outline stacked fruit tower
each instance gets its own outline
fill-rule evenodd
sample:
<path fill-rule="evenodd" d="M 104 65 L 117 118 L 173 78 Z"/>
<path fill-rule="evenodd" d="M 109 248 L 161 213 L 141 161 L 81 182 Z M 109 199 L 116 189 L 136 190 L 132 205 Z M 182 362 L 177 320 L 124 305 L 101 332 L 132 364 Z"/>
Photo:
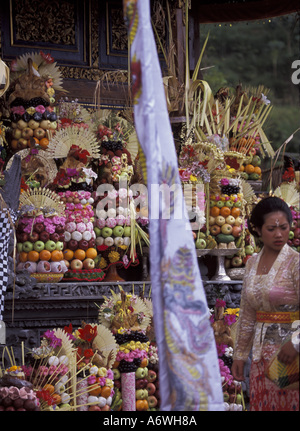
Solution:
<path fill-rule="evenodd" d="M 61 84 L 62 80 L 58 69 L 54 60 L 51 56 L 40 51 L 40 53 L 36 53 L 26 54 L 16 59 L 12 65 L 11 84 L 8 93 L 8 101 L 12 131 L 10 139 L 10 145 L 13 152 L 25 149 L 36 147 L 40 149 L 46 149 L 49 143 L 50 138 L 57 128 L 57 115 L 54 108 L 55 98 L 55 92 L 62 89 Z"/>
<path fill-rule="evenodd" d="M 57 192 L 66 206 L 66 222 L 64 236 L 64 245 L 63 254 L 68 270 L 65 274 L 66 278 L 76 279 L 80 280 L 85 279 L 102 280 L 104 275 L 102 271 L 95 268 L 95 260 L 97 253 L 95 246 L 95 235 L 93 227 L 94 214 L 92 205 L 93 199 L 90 192 L 81 190 L 74 192 L 69 190 L 65 192 Z"/>
<path fill-rule="evenodd" d="M 96 242 L 99 260 L 99 267 L 108 273 L 107 278 L 121 280 L 117 273 L 116 265 L 120 264 L 127 268 L 132 264 L 137 264 L 138 260 L 135 253 L 135 242 L 146 235 L 140 227 L 135 223 L 136 217 L 132 217 L 131 202 L 132 204 L 132 197 L 128 187 L 132 184 L 132 180 L 135 175 L 131 154 L 127 149 L 127 144 L 120 123 L 122 119 L 112 116 L 98 126 L 98 131 L 97 135 L 100 143 L 100 172 L 99 174 L 100 186 L 95 196 L 95 224 Z"/>
<path fill-rule="evenodd" d="M 210 195 L 210 202 L 209 221 L 208 221 L 210 233 L 216 241 L 219 248 L 225 249 L 230 248 L 234 249 L 240 246 L 242 236 L 244 219 L 243 212 L 243 195 L 240 188 L 239 178 L 233 178 L 225 177 L 219 180 L 219 192 Z"/>
<path fill-rule="evenodd" d="M 90 162 L 99 157 L 96 136 L 90 129 L 86 121 L 89 117 L 77 102 L 68 102 L 63 100 L 58 107 L 60 128 L 51 139 L 45 152 L 47 158 L 63 160 L 53 181 L 52 186 L 66 205 L 66 225 L 64 241 L 64 256 L 68 270 L 65 275 L 68 279 L 83 280 L 102 280 L 104 276 L 102 270 L 95 268 L 95 260 L 97 253 L 95 246 L 95 233 L 93 228 L 94 216 L 92 190 L 93 192 L 93 180 L 98 177 L 89 166 Z"/>
<path fill-rule="evenodd" d="M 147 410 L 149 406 L 147 399 L 148 397 L 147 382 L 146 380 L 149 372 L 148 367 L 148 352 L 150 343 L 146 331 L 150 324 L 151 317 L 149 309 L 141 299 L 132 294 L 126 294 L 120 286 L 120 293 L 116 294 L 111 290 L 112 296 L 104 301 L 99 310 L 99 320 L 113 333 L 118 345 L 118 350 L 113 367 L 115 386 L 115 395 L 112 405 L 113 410 L 133 411 L 140 410 Z"/>
<path fill-rule="evenodd" d="M 18 220 L 16 229 L 18 269 L 26 269 L 31 275 L 39 280 L 61 279 L 67 268 L 64 261 L 63 251 L 64 232 L 66 219 L 64 213 L 64 205 L 60 200 L 57 194 L 47 189 L 34 189 L 21 193 L 20 202 L 20 216 Z"/>

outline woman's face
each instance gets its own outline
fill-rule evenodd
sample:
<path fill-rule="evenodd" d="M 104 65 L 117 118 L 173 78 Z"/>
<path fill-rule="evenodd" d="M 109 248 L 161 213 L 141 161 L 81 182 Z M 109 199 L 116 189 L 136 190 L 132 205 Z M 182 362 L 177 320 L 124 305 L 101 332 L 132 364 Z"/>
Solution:
<path fill-rule="evenodd" d="M 280 211 L 276 212 L 270 213 L 265 216 L 265 221 L 261 229 L 262 230 L 257 229 L 260 235 L 265 247 L 273 250 L 274 251 L 280 251 L 283 246 L 288 242 L 289 236 L 290 226 L 286 214 L 283 212 Z"/>

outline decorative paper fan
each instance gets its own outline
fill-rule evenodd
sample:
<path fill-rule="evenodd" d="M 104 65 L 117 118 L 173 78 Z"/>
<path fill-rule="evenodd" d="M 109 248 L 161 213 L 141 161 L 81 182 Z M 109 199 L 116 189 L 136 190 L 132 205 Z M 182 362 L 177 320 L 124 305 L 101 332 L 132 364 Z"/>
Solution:
<path fill-rule="evenodd" d="M 111 328 L 112 318 L 118 315 L 118 313 L 115 308 L 116 304 L 121 302 L 121 293 L 116 294 L 111 290 L 112 298 L 104 298 L 105 300 L 101 307 L 99 311 L 99 322 L 107 328 Z M 148 308 L 144 301 L 138 297 L 135 297 L 135 301 L 133 306 L 134 310 L 132 314 L 139 316 L 144 316 L 137 322 L 141 330 L 146 330 L 149 325 L 151 321 L 151 316 L 149 312 Z"/>
<path fill-rule="evenodd" d="M 243 179 L 241 179 L 241 187 L 244 199 L 246 200 L 248 204 L 250 204 L 256 201 L 256 199 L 257 199 L 254 191 L 251 185 Z"/>
<path fill-rule="evenodd" d="M 299 193 L 296 188 L 296 183 L 294 182 L 292 183 L 283 183 L 275 189 L 273 195 L 283 199 L 289 206 L 295 206 L 299 207 Z"/>
<path fill-rule="evenodd" d="M 60 201 L 60 197 L 54 192 L 48 189 L 44 188 L 36 188 L 23 192 L 20 196 L 20 203 L 19 208 L 26 206 L 34 207 L 38 210 L 42 210 L 42 209 L 46 212 L 51 213 L 55 213 L 61 216 L 64 214 L 65 207 L 64 203 Z"/>
<path fill-rule="evenodd" d="M 34 68 L 33 72 L 34 74 L 48 78 L 51 77 L 53 82 L 53 88 L 57 91 L 65 91 L 62 86 L 62 78 L 61 73 L 56 63 L 50 63 L 46 62 L 40 53 L 34 52 L 30 52 L 32 53 L 27 53 L 17 58 L 13 68 L 14 72 L 12 75 L 12 79 L 19 77 L 22 73 L 26 72 L 28 67 L 28 59 L 31 58 L 33 63 Z"/>
<path fill-rule="evenodd" d="M 55 133 L 55 134 L 50 141 L 48 146 L 45 152 L 47 158 L 66 158 L 69 152 L 72 145 L 76 145 L 83 149 L 88 151 L 91 157 L 95 159 L 100 157 L 99 151 L 99 147 L 97 142 L 96 137 L 92 132 L 87 129 L 80 128 L 75 126 L 62 129 Z"/>
<path fill-rule="evenodd" d="M 39 167 L 43 168 L 43 173 L 47 173 L 47 183 L 41 186 L 45 186 L 51 183 L 57 174 L 57 168 L 56 164 L 54 160 L 47 157 L 44 150 L 39 149 L 38 154 L 32 154 L 32 160 L 36 159 L 40 162 L 41 166 Z M 24 170 L 23 161 L 26 157 L 30 155 L 31 149 L 24 149 L 15 153 L 20 156 L 22 161 L 21 166 L 21 170 L 23 178 L 24 176 Z M 15 155 L 8 160 L 6 168 L 8 171 L 12 164 Z M 32 161 L 29 160 L 28 164 L 30 168 L 31 175 L 34 171 Z"/>
<path fill-rule="evenodd" d="M 52 331 L 54 331 L 54 335 L 58 338 L 62 340 L 62 344 L 59 348 L 59 356 L 65 355 L 70 359 L 72 358 L 74 349 L 72 341 L 69 336 L 63 329 L 59 328 L 56 328 Z"/>
<path fill-rule="evenodd" d="M 97 349 L 107 364 L 107 367 L 110 368 L 115 360 L 118 348 L 115 338 L 109 329 L 103 325 L 97 324 L 97 334 L 93 341 L 93 345 L 92 346 L 95 351 Z"/>

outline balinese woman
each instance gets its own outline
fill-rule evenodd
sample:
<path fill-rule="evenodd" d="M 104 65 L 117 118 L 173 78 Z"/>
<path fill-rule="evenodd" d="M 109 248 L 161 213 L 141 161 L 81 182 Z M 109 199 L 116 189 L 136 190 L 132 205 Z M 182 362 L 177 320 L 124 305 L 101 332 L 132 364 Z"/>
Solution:
<path fill-rule="evenodd" d="M 250 411 L 299 411 L 299 380 L 292 385 L 279 384 L 266 376 L 268 367 L 276 355 L 281 364 L 291 364 L 298 360 L 299 365 L 299 254 L 288 245 L 289 233 L 292 221 L 292 215 L 288 206 L 281 198 L 269 197 L 260 201 L 255 207 L 250 218 L 249 231 L 263 242 L 263 247 L 260 253 L 251 257 L 247 262 L 240 307 L 240 314 L 232 370 L 233 377 L 239 381 L 244 380 L 244 365 L 252 348 L 252 357 L 250 375 Z"/>

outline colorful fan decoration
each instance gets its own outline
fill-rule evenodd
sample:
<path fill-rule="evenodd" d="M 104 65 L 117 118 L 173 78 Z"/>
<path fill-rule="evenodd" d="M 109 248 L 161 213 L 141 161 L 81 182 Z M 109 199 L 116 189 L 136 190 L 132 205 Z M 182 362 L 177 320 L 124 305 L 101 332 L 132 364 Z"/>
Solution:
<path fill-rule="evenodd" d="M 99 153 L 99 149 L 96 137 L 90 130 L 71 126 L 70 127 L 57 131 L 50 141 L 46 151 L 47 158 L 53 158 L 57 159 L 62 158 L 66 158 L 68 155 L 72 146 L 77 146 L 84 150 L 88 152 L 91 159 L 97 159 L 100 157 Z"/>

